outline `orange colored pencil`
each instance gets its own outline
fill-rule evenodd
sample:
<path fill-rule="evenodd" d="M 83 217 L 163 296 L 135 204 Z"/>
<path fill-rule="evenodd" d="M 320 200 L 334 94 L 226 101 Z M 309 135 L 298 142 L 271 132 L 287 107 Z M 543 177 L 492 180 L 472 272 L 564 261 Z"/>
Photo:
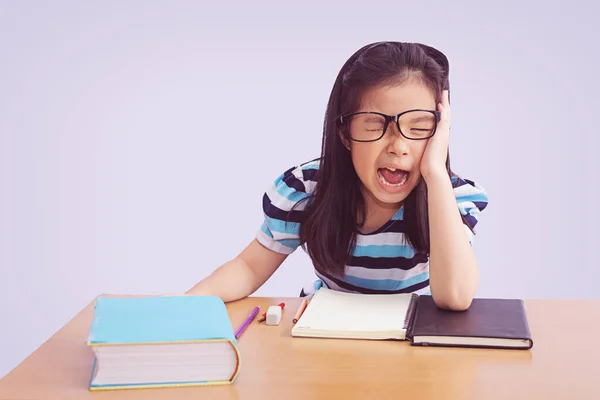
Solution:
<path fill-rule="evenodd" d="M 301 303 L 294 317 L 293 322 L 293 323 L 297 323 L 305 309 L 307 305 L 307 300 L 308 299 L 304 298 Z"/>

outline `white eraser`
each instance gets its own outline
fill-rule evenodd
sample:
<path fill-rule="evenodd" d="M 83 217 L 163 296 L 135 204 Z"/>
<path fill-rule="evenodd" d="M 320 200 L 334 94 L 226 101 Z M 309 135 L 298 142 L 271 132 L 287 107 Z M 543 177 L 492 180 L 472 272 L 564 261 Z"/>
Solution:
<path fill-rule="evenodd" d="M 269 325 L 279 325 L 282 315 L 282 310 L 281 306 L 270 306 L 267 311 L 266 316 L 266 324 Z"/>

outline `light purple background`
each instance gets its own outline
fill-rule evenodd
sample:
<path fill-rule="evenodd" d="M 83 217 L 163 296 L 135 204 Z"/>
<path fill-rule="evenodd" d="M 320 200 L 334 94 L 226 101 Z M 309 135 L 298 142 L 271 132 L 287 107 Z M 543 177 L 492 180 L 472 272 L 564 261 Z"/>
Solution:
<path fill-rule="evenodd" d="M 452 158 L 455 171 L 484 185 L 492 201 L 482 217 L 476 244 L 481 273 L 479 296 L 599 298 L 598 239 L 598 113 L 600 57 L 597 48 L 599 7 L 591 2 L 467 2 L 418 2 L 418 6 L 406 6 L 407 2 L 318 2 L 316 6 L 220 2 L 205 7 L 197 2 L 103 2 L 93 5 L 76 2 L 4 2 L 0 3 L 0 296 L 0 377 L 7 373 L 100 293 L 159 293 L 184 291 L 244 248 L 261 224 L 261 196 L 271 181 L 288 167 L 319 156 L 323 114 L 333 82 L 344 61 L 363 44 L 381 40 L 419 41 L 439 47 L 450 59 L 453 115 Z M 297 251 L 257 294 L 292 296 L 313 276 L 307 256 Z"/>

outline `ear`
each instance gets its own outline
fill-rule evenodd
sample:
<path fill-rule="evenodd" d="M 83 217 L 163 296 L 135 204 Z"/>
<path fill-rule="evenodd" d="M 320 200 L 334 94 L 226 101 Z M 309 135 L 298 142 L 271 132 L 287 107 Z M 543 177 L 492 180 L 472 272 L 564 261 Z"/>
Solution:
<path fill-rule="evenodd" d="M 344 146 L 345 148 L 349 150 L 351 149 L 350 144 L 350 142 L 345 134 L 345 127 L 341 126 L 338 129 L 338 136 L 341 142 Z"/>

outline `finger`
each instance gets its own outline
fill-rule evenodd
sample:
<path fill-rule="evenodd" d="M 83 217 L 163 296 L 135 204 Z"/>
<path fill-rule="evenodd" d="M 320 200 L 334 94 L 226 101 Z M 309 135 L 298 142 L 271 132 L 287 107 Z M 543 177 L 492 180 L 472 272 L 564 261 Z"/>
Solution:
<path fill-rule="evenodd" d="M 440 116 L 441 121 L 448 122 L 450 121 L 450 112 L 449 107 L 446 106 L 441 103 L 439 103 L 438 106 L 438 111 L 439 111 L 441 115 Z"/>
<path fill-rule="evenodd" d="M 441 114 L 441 118 L 447 120 L 449 124 L 451 115 L 450 114 L 450 110 L 448 92 L 447 90 L 444 90 L 443 93 L 441 101 L 442 101 L 438 106 L 439 110 Z"/>
<path fill-rule="evenodd" d="M 443 104 L 439 102 L 438 107 L 440 114 L 440 119 L 437 125 L 437 129 L 442 131 L 449 132 L 451 126 L 447 108 L 442 105 Z"/>
<path fill-rule="evenodd" d="M 439 105 L 444 106 L 448 105 L 447 104 L 447 91 L 445 90 L 443 90 L 441 95 Z"/>

